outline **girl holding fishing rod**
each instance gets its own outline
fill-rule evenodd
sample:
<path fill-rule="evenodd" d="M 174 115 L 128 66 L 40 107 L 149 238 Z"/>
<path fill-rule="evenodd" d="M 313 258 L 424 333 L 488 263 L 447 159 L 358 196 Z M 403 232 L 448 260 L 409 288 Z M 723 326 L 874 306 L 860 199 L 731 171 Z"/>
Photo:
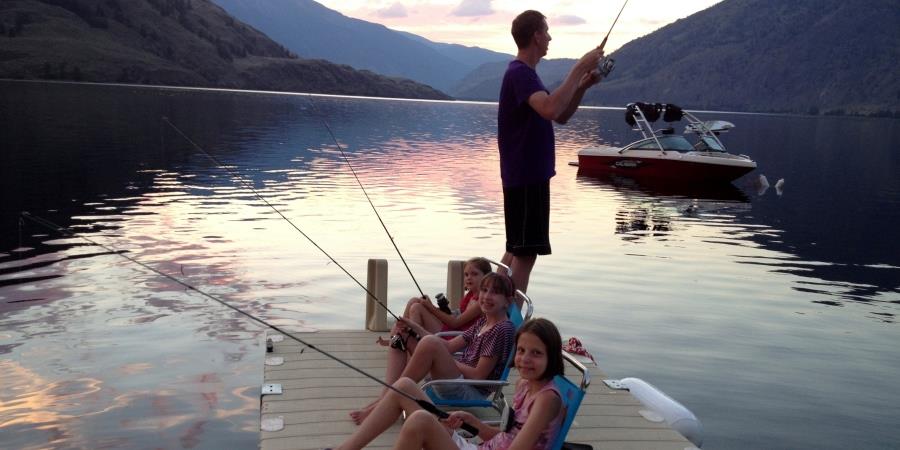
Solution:
<path fill-rule="evenodd" d="M 417 382 L 430 375 L 433 379 L 455 379 L 462 378 L 475 380 L 498 379 L 504 370 L 503 364 L 507 361 L 511 350 L 515 327 L 508 317 L 508 309 L 516 292 L 511 279 L 506 275 L 494 272 L 485 275 L 479 286 L 479 307 L 484 315 L 461 335 L 448 341 L 431 334 L 421 326 L 407 319 L 398 319 L 422 337 L 411 356 L 405 351 L 393 348 L 389 350 L 385 381 L 390 384 L 404 377 Z M 437 386 L 434 391 L 442 397 L 460 399 L 483 399 L 488 393 L 484 389 L 466 385 L 462 386 Z M 350 412 L 351 419 L 357 424 L 362 424 L 383 399 L 388 391 L 384 390 L 379 398 L 359 410 Z M 458 357 L 453 355 L 458 351 L 463 351 Z"/>
<path fill-rule="evenodd" d="M 485 424 L 468 412 L 456 411 L 443 420 L 422 409 L 420 405 L 409 398 L 394 391 L 389 391 L 355 433 L 336 449 L 342 450 L 361 449 L 390 427 L 405 410 L 407 417 L 393 448 L 398 449 L 498 450 L 515 449 L 548 450 L 560 428 L 565 414 L 560 393 L 553 380 L 554 376 L 563 374 L 563 363 L 560 334 L 554 324 L 546 319 L 539 318 L 525 322 L 516 335 L 514 364 L 521 377 L 516 386 L 512 407 L 513 411 L 505 430 Z M 428 398 L 412 379 L 402 378 L 393 384 L 398 390 L 421 401 Z M 471 444 L 454 431 L 464 424 L 476 428 L 483 442 L 479 445 Z"/>
<path fill-rule="evenodd" d="M 482 278 L 492 270 L 490 261 L 481 257 L 475 257 L 466 261 L 463 267 L 463 281 L 466 292 L 460 303 L 459 311 L 449 313 L 436 306 L 426 297 L 418 297 L 410 299 L 402 317 L 419 325 L 430 333 L 434 333 L 446 331 L 463 331 L 472 326 L 483 313 L 478 305 L 479 288 Z M 408 334 L 409 327 L 403 322 L 398 322 L 392 329 L 391 339 L 378 338 L 377 343 L 385 346 L 389 345 L 401 351 L 405 349 L 409 354 L 413 353 L 418 342 L 418 333 Z"/>

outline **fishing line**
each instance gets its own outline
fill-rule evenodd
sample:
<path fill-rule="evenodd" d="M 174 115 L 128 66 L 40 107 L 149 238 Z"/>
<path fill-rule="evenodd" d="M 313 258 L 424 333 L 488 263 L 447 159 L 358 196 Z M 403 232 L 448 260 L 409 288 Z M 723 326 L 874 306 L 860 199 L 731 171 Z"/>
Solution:
<path fill-rule="evenodd" d="M 170 126 L 197 150 L 207 157 L 217 166 L 227 171 L 235 179 L 287 222 L 338 267 L 368 294 L 372 299 L 389 313 L 395 319 L 400 321 L 400 318 L 396 315 L 366 287 L 343 266 L 330 255 L 325 249 L 320 246 L 279 210 L 267 200 L 246 180 L 239 174 L 210 154 L 201 147 L 170 121 L 167 117 L 163 116 L 162 120 Z"/>
<path fill-rule="evenodd" d="M 48 220 L 23 211 L 20 217 L 30 220 L 40 225 L 65 236 L 82 239 L 111 253 L 116 254 L 150 271 L 218 303 L 238 313 L 255 322 L 282 334 L 306 347 L 310 348 L 399 394 L 414 402 L 427 411 L 441 418 L 445 418 L 450 415 L 424 399 L 418 399 L 407 393 L 389 384 L 320 348 L 299 338 L 275 325 L 228 303 L 188 283 L 144 263 L 112 247 L 96 241 L 81 234 L 76 233 L 68 228 L 60 226 Z M 479 434 L 477 428 L 465 423 L 461 427 L 473 435 Z"/>
<path fill-rule="evenodd" d="M 317 104 L 313 99 L 312 95 L 308 95 L 307 98 L 312 105 L 332 139 L 357 182 L 367 200 L 391 242 L 416 287 L 420 293 L 421 297 L 425 298 L 426 296 L 418 283 L 405 259 L 399 249 L 393 237 L 389 231 L 359 178 L 349 159 L 337 139 L 325 117 L 318 108 Z"/>

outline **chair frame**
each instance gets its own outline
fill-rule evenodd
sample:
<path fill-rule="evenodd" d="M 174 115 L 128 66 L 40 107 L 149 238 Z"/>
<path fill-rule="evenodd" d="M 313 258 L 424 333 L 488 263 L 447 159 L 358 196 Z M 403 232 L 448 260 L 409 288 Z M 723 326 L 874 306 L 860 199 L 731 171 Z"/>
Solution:
<path fill-rule="evenodd" d="M 586 393 L 591 381 L 589 370 L 579 361 L 572 355 L 563 350 L 563 357 L 568 362 L 577 370 L 581 373 L 580 385 L 575 385 L 569 378 L 559 375 L 553 378 L 562 396 L 563 403 L 566 408 L 566 414 L 560 429 L 551 446 L 551 450 L 560 450 L 563 446 L 567 434 L 573 422 L 581 403 Z"/>

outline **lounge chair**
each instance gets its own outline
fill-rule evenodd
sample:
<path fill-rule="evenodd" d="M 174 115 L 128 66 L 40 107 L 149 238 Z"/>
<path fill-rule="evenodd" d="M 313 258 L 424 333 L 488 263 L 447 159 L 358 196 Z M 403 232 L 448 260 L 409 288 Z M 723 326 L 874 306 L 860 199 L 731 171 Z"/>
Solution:
<path fill-rule="evenodd" d="M 504 401 L 501 387 L 508 385 L 508 378 L 515 352 L 512 348 L 508 358 L 504 363 L 504 369 L 499 379 L 493 380 L 471 380 L 467 379 L 433 380 L 426 382 L 422 387 L 433 403 L 439 406 L 464 407 L 469 408 L 490 407 L 499 412 L 503 410 Z M 432 386 L 439 385 L 458 384 L 492 388 L 492 392 L 483 399 L 475 400 L 462 400 L 441 398 L 434 391 Z M 531 300 L 524 292 L 517 290 L 516 297 L 522 300 L 524 308 L 524 315 L 515 302 L 510 305 L 509 317 L 517 330 L 526 321 L 530 319 L 533 313 L 533 304 Z M 458 334 L 462 332 L 450 332 Z"/>
<path fill-rule="evenodd" d="M 576 385 L 566 377 L 557 375 L 554 380 L 562 396 L 563 405 L 566 409 L 566 414 L 560 430 L 551 447 L 552 450 L 558 450 L 562 449 L 568 432 L 573 422 L 587 389 L 590 384 L 590 374 L 587 368 L 582 364 L 573 356 L 567 352 L 563 352 L 563 357 L 567 361 L 581 373 L 581 380 L 580 385 Z"/>

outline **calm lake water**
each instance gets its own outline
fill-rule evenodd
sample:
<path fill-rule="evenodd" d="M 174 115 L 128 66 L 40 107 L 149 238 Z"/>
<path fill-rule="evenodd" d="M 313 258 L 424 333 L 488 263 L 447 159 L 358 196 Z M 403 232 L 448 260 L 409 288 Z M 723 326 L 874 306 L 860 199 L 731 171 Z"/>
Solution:
<path fill-rule="evenodd" d="M 444 291 L 446 261 L 478 255 L 499 258 L 503 248 L 502 206 L 495 136 L 496 105 L 420 102 L 132 87 L 0 82 L 0 448 L 256 448 L 264 330 L 226 309 L 85 240 L 60 236 L 20 217 L 22 210 L 70 228 L 277 324 L 300 329 L 362 328 L 365 293 L 293 228 L 161 120 L 164 115 L 204 149 L 254 183 L 254 188 L 364 283 L 367 257 L 388 258 L 391 270 L 389 302 L 398 306 L 417 291 L 323 124 L 327 119 L 425 292 Z M 688 406 L 704 423 L 707 449 L 888 448 L 900 443 L 900 391 L 895 384 L 900 374 L 900 240 L 900 120 L 707 113 L 699 116 L 733 121 L 737 127 L 723 138 L 732 151 L 753 156 L 760 168 L 728 187 L 713 190 L 661 189 L 624 180 L 583 177 L 570 165 L 580 148 L 601 140 L 624 143 L 635 139 L 618 108 L 581 110 L 567 127 L 558 127 L 557 176 L 553 179 L 552 256 L 539 258 L 529 289 L 539 315 L 555 320 L 565 336 L 579 336 L 610 377 L 640 376 Z M 759 189 L 758 175 L 785 180 L 782 191 Z"/>

